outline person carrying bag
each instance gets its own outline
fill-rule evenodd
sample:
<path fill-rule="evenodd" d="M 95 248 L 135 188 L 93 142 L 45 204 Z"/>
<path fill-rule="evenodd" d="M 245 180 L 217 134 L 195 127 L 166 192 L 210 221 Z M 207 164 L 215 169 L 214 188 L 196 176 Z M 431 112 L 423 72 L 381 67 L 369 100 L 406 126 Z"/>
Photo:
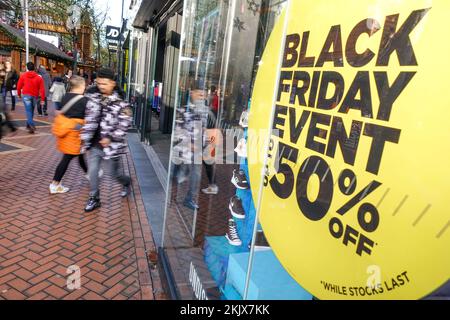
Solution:
<path fill-rule="evenodd" d="M 81 141 L 80 132 L 85 122 L 84 118 L 88 99 L 83 96 L 85 89 L 85 82 L 83 78 L 78 76 L 73 76 L 70 80 L 71 91 L 65 95 L 62 101 L 63 108 L 56 115 L 52 128 L 52 132 L 55 136 L 57 141 L 57 149 L 64 155 L 55 171 L 54 179 L 49 187 L 50 194 L 65 193 L 70 189 L 65 187 L 60 183 L 72 159 L 78 156 L 79 164 L 83 171 L 87 174 L 87 167 L 82 153 L 81 155 Z"/>

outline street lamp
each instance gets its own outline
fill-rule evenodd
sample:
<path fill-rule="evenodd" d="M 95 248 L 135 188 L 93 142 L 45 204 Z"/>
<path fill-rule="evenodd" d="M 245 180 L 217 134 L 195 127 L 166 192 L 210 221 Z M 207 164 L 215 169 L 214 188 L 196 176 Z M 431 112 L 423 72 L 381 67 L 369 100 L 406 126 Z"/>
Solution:
<path fill-rule="evenodd" d="M 124 22 L 123 18 L 124 8 L 124 0 L 122 0 L 121 19 L 121 25 L 119 38 L 118 49 L 118 74 L 117 72 L 118 80 L 117 78 L 119 86 L 122 87 L 122 74 L 121 70 L 122 54 L 122 37 L 124 30 L 123 31 Z"/>
<path fill-rule="evenodd" d="M 73 56 L 74 58 L 73 71 L 76 74 L 78 56 L 77 43 L 77 38 L 76 31 L 78 27 L 79 29 L 81 22 L 81 8 L 77 5 L 72 5 L 67 8 L 68 17 L 66 24 L 67 28 L 72 31 L 73 49 Z"/>

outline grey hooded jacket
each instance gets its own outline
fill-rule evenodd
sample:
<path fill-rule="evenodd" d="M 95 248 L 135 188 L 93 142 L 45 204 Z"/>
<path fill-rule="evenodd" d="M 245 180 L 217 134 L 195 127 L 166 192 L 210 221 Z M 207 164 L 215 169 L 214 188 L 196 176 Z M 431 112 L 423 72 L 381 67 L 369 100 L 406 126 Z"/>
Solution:
<path fill-rule="evenodd" d="M 40 67 L 38 71 L 38 74 L 42 77 L 44 81 L 45 93 L 45 94 L 48 99 L 49 93 L 49 91 L 51 87 L 52 83 L 50 75 L 47 72 L 43 67 Z"/>

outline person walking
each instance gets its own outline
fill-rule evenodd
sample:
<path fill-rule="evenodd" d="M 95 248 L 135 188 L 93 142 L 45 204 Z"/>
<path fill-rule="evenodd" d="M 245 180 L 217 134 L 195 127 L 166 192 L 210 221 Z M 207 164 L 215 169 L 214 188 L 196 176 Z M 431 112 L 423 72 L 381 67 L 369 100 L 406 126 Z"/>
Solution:
<path fill-rule="evenodd" d="M 64 155 L 56 169 L 53 180 L 49 187 L 50 194 L 66 193 L 70 189 L 62 185 L 61 181 L 72 159 L 78 156 L 79 165 L 86 175 L 88 173 L 87 168 L 83 154 L 81 152 L 81 144 L 80 131 L 84 123 L 87 100 L 83 95 L 86 87 L 83 77 L 73 76 L 70 81 L 71 91 L 63 97 L 62 102 L 63 108 L 58 112 L 53 124 L 52 131 L 57 139 L 57 148 Z"/>
<path fill-rule="evenodd" d="M 11 62 L 7 61 L 5 64 L 6 68 L 5 85 L 5 89 L 4 96 L 5 102 L 6 104 L 6 99 L 9 92 L 11 99 L 11 111 L 14 111 L 15 109 L 16 100 L 15 97 L 17 93 L 16 88 L 17 88 L 17 84 L 19 77 L 16 71 L 12 66 Z M 15 94 L 12 93 L 15 92 Z"/>
<path fill-rule="evenodd" d="M 71 78 L 73 74 L 72 70 L 69 69 L 65 74 L 63 78 L 63 82 L 65 86 L 66 91 L 70 91 L 70 84 L 69 86 L 70 78 Z"/>
<path fill-rule="evenodd" d="M 41 108 L 41 104 L 38 104 L 38 108 L 37 106 L 39 116 L 48 116 L 47 110 L 48 108 L 48 103 L 47 98 L 49 95 L 49 91 L 51 87 L 52 82 L 51 78 L 46 69 L 42 64 L 39 68 L 38 73 L 42 78 L 44 80 L 45 96 L 44 103 Z"/>
<path fill-rule="evenodd" d="M 123 187 L 121 194 L 122 198 L 128 196 L 131 178 L 122 173 L 120 154 L 125 153 L 126 143 L 126 133 L 131 124 L 131 109 L 128 103 L 123 100 L 123 98 L 117 88 L 114 71 L 105 68 L 98 71 L 96 86 L 89 88 L 86 94 L 89 100 L 87 104 L 85 123 L 82 133 L 83 147 L 88 152 L 88 161 L 90 188 L 89 199 L 85 207 L 85 212 L 90 212 L 101 206 L 100 196 L 99 173 L 102 160 L 107 160 L 113 176 Z"/>
<path fill-rule="evenodd" d="M 55 107 L 55 110 L 60 110 L 62 106 L 61 102 L 66 92 L 65 86 L 62 79 L 59 77 L 55 77 L 54 82 L 51 88 L 50 89 L 50 93 L 52 93 L 52 101 Z"/>
<path fill-rule="evenodd" d="M 0 99 L 0 141 L 3 135 L 3 127 L 6 126 L 12 131 L 10 132 L 15 132 L 18 130 L 17 129 L 11 121 L 10 119 L 8 110 L 5 103 L 4 99 Z M 6 74 L 5 70 L 0 68 L 0 87 L 4 85 Z"/>
<path fill-rule="evenodd" d="M 35 71 L 35 65 L 31 62 L 27 62 L 27 69 L 28 71 L 21 75 L 18 82 L 17 87 L 17 94 L 20 99 L 23 95 L 23 101 L 25 106 L 27 117 L 27 127 L 30 134 L 34 134 L 36 130 L 35 124 L 33 120 L 34 112 L 35 105 L 39 96 L 41 97 L 40 103 L 41 107 L 44 105 L 46 96 L 45 95 L 44 80 Z"/>

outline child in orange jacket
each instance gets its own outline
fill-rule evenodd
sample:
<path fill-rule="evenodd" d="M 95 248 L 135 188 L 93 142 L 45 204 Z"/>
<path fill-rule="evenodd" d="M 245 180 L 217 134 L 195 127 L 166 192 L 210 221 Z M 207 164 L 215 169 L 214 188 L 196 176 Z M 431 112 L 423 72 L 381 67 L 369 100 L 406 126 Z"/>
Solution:
<path fill-rule="evenodd" d="M 58 113 L 54 122 L 52 131 L 57 139 L 57 149 L 64 154 L 55 172 L 54 178 L 49 187 L 50 194 L 65 193 L 70 189 L 62 185 L 61 181 L 72 159 L 78 156 L 79 164 L 83 171 L 87 174 L 87 167 L 82 153 L 81 155 L 81 144 L 80 131 L 84 124 L 84 120 L 86 108 L 87 100 L 83 95 L 86 87 L 84 78 L 77 76 L 73 76 L 70 80 L 70 92 L 64 96 L 61 103 L 63 109 L 67 104 L 72 104 L 70 108 L 63 113 L 65 114 Z"/>

